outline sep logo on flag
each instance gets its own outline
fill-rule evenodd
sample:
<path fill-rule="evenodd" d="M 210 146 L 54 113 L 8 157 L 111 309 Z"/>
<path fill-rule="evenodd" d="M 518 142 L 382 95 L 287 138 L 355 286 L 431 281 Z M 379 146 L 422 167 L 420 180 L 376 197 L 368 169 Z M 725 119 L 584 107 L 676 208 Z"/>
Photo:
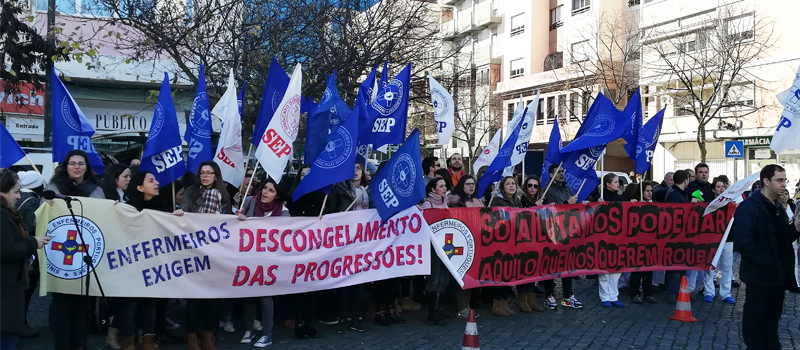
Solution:
<path fill-rule="evenodd" d="M 289 138 L 294 138 L 297 134 L 298 130 L 298 126 L 299 120 L 295 118 L 291 117 L 300 110 L 301 103 L 301 99 L 299 95 L 295 95 L 288 101 L 284 107 L 281 112 L 281 125 L 283 129 L 286 133 Z"/>
<path fill-rule="evenodd" d="M 273 110 L 277 110 L 281 102 L 283 97 L 285 94 L 285 89 L 281 90 L 278 90 L 274 91 L 272 98 L 272 108 Z"/>
<path fill-rule="evenodd" d="M 330 88 L 326 88 L 323 94 L 323 96 L 320 102 L 320 105 L 325 103 L 329 101 L 331 99 L 332 95 Z"/>
<path fill-rule="evenodd" d="M 430 227 L 434 237 L 435 245 L 442 248 L 461 279 L 474 263 L 475 251 L 475 240 L 468 226 L 460 220 L 454 219 L 445 219 L 431 224 Z"/>
<path fill-rule="evenodd" d="M 156 104 L 155 113 L 153 119 L 153 124 L 150 130 L 149 138 L 155 138 L 159 134 L 162 129 L 164 125 L 164 121 L 165 117 L 164 113 L 164 109 L 160 102 Z"/>
<path fill-rule="evenodd" d="M 84 217 L 78 216 L 78 222 L 83 237 L 86 241 L 84 245 L 76 229 L 73 219 L 69 216 L 62 216 L 52 220 L 48 223 L 46 236 L 54 236 L 44 249 L 47 260 L 47 269 L 49 274 L 57 278 L 70 280 L 77 279 L 87 275 L 91 270 L 84 264 L 83 260 L 86 255 L 92 256 L 93 265 L 97 266 L 102 259 L 104 250 L 104 237 L 99 227 L 92 221 Z"/>
<path fill-rule="evenodd" d="M 394 79 L 382 88 L 378 93 L 376 99 L 372 102 L 371 106 L 382 115 L 387 116 L 396 111 L 399 107 L 403 99 L 403 82 L 397 79 Z"/>
<path fill-rule="evenodd" d="M 62 99 L 61 108 L 63 119 L 69 127 L 75 131 L 82 132 L 82 128 L 80 123 L 79 118 L 75 118 L 71 113 L 71 109 L 70 108 L 72 104 L 67 95 Z"/>
<path fill-rule="evenodd" d="M 210 115 L 209 110 L 200 105 L 202 101 L 207 101 L 208 98 L 205 92 L 198 93 L 193 102 L 192 108 L 189 119 L 189 123 L 193 126 L 192 131 L 192 135 L 199 138 L 207 138 L 211 135 L 210 131 L 204 129 L 206 124 L 210 121 Z M 195 121 L 195 114 L 199 111 L 200 113 L 199 117 Z"/>
<path fill-rule="evenodd" d="M 343 127 L 336 128 L 336 133 L 341 136 L 341 139 L 332 140 L 327 143 L 323 151 L 317 159 L 314 164 L 322 168 L 331 169 L 337 167 L 346 161 L 352 153 L 348 152 L 352 149 L 353 141 L 352 137 L 347 128 Z"/>
<path fill-rule="evenodd" d="M 410 155 L 403 153 L 405 154 L 400 154 L 392 169 L 392 178 L 393 186 L 399 195 L 403 197 L 409 197 L 414 189 L 414 187 L 416 176 L 416 171 L 413 160 Z"/>
<path fill-rule="evenodd" d="M 434 112 L 435 119 L 438 120 L 444 118 L 449 106 L 444 94 L 437 87 L 431 90 L 433 102 Z"/>
<path fill-rule="evenodd" d="M 615 121 L 613 117 L 605 114 L 601 114 L 596 117 L 594 122 L 588 129 L 584 135 L 595 137 L 602 137 L 610 135 L 614 130 Z"/>

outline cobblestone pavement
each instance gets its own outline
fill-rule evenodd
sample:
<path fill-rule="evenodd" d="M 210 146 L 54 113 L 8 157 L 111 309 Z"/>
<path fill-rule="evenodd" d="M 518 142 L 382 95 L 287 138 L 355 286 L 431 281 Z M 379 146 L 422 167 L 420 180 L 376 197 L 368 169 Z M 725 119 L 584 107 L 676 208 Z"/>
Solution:
<path fill-rule="evenodd" d="M 710 304 L 693 295 L 692 309 L 694 315 L 701 322 L 685 323 L 668 320 L 674 311 L 674 305 L 664 302 L 654 305 L 629 305 L 625 308 L 603 308 L 599 305 L 598 288 L 590 279 L 575 279 L 574 287 L 578 297 L 586 306 L 581 310 L 561 308 L 557 310 L 531 314 L 517 313 L 516 317 L 502 318 L 492 316 L 487 306 L 477 311 L 483 315 L 477 320 L 481 349 L 739 349 L 744 348 L 741 333 L 741 318 L 746 285 L 733 289 L 733 297 L 740 302 L 733 306 L 724 304 L 717 298 Z M 335 334 L 333 326 L 317 325 L 322 338 L 313 340 L 296 340 L 291 331 L 277 324 L 275 332 L 275 343 L 269 349 L 460 349 L 465 325 L 465 321 L 453 319 L 448 326 L 431 326 L 424 323 L 425 312 L 404 312 L 402 316 L 408 320 L 408 324 L 384 328 L 368 322 L 366 333 Z M 785 314 L 780 323 L 780 337 L 784 349 L 800 349 L 800 295 L 788 294 L 786 298 Z M 42 332 L 38 338 L 20 341 L 20 349 L 52 349 L 52 338 L 47 326 L 47 310 L 49 298 L 35 298 L 31 306 L 30 324 Z M 218 333 L 218 345 L 220 349 L 247 349 L 253 346 L 238 344 L 243 332 L 243 325 L 239 319 L 237 332 L 232 334 Z M 89 339 L 89 350 L 104 349 L 104 338 L 93 334 Z M 161 348 L 167 350 L 186 348 L 181 344 L 162 344 Z M 171 303 L 168 315 L 180 315 L 180 308 Z M 630 297 L 621 295 L 620 300 L 628 304 Z M 660 301 L 663 295 L 656 295 Z"/>

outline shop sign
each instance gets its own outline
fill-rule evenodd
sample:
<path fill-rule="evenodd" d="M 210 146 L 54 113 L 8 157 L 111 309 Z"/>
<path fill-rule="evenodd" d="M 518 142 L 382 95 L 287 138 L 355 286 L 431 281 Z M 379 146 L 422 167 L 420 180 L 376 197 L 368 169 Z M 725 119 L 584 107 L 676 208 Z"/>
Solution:
<path fill-rule="evenodd" d="M 0 88 L 0 112 L 5 113 L 13 113 L 33 115 L 43 116 L 45 111 L 44 104 L 44 91 L 35 89 L 32 83 L 22 82 L 19 86 L 20 91 L 16 94 L 9 94 Z M 3 80 L 0 80 L 0 86 L 3 86 Z"/>
<path fill-rule="evenodd" d="M 750 147 L 765 146 L 769 146 L 772 140 L 772 136 L 764 136 L 760 137 L 756 137 L 744 138 L 740 140 L 743 141 L 744 145 L 745 148 Z"/>
<path fill-rule="evenodd" d="M 36 135 L 44 135 L 44 120 L 36 118 L 29 118 L 7 117 L 6 120 L 6 126 L 9 132 L 13 135 L 17 134 Z"/>
<path fill-rule="evenodd" d="M 757 159 L 770 159 L 771 157 L 771 150 L 767 148 L 765 149 L 759 149 L 755 150 L 754 154 L 754 158 Z"/>

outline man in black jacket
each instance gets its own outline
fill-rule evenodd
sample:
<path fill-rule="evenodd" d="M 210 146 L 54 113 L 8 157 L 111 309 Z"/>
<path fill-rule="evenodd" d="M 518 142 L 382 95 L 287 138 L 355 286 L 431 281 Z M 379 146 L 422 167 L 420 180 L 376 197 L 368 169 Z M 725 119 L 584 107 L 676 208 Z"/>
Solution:
<path fill-rule="evenodd" d="M 695 168 L 695 173 L 696 179 L 688 184 L 687 195 L 691 196 L 694 192 L 699 190 L 702 194 L 703 202 L 710 203 L 715 197 L 711 185 L 708 180 L 709 178 L 709 168 L 707 164 L 703 163 L 698 163 Z"/>
<path fill-rule="evenodd" d="M 674 185 L 666 193 L 664 202 L 669 203 L 684 203 L 697 202 L 697 199 L 693 198 L 690 200 L 686 192 L 689 181 L 689 174 L 684 170 L 678 170 L 673 176 Z M 666 287 L 665 296 L 666 300 L 673 303 L 677 301 L 677 297 L 680 289 L 681 278 L 687 271 L 667 271 L 665 278 L 665 283 Z"/>
<path fill-rule="evenodd" d="M 735 244 L 741 255 L 740 276 L 742 281 L 746 283 L 746 295 L 743 313 L 742 328 L 744 342 L 748 349 L 781 349 L 778 334 L 778 325 L 784 304 L 785 290 L 797 291 L 797 283 L 794 276 L 794 254 L 791 242 L 798 238 L 798 232 L 792 226 L 785 210 L 776 202 L 779 194 L 785 190 L 787 179 L 785 169 L 774 163 L 763 168 L 760 174 L 761 191 L 755 191 L 739 205 L 734 215 Z"/>

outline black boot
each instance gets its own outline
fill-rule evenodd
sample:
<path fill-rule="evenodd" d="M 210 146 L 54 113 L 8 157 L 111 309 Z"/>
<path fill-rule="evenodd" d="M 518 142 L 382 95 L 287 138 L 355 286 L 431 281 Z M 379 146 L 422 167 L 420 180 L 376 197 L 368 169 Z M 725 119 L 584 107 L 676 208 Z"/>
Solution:
<path fill-rule="evenodd" d="M 428 310 L 429 312 L 427 321 L 434 325 L 446 325 L 447 323 L 444 319 L 438 312 L 439 304 L 439 294 L 435 292 L 427 292 L 428 306 Z"/>

